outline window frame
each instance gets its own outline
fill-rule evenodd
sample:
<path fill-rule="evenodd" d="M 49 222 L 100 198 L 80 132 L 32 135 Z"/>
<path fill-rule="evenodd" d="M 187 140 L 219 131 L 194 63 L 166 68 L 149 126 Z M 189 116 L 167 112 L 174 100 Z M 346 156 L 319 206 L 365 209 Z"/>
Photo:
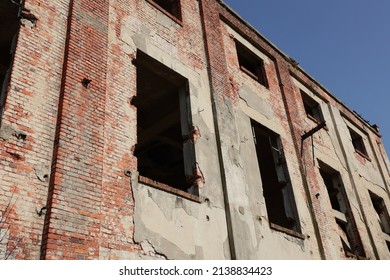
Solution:
<path fill-rule="evenodd" d="M 319 103 L 306 92 L 304 90 L 300 89 L 301 96 L 305 111 L 307 117 L 316 123 L 319 124 L 325 121 L 320 103 Z"/>
<path fill-rule="evenodd" d="M 369 194 L 372 205 L 374 209 L 374 210 L 378 216 L 378 223 L 379 223 L 383 233 L 384 233 L 390 236 L 390 216 L 383 198 L 373 192 L 369 190 Z M 383 213 L 380 213 L 377 208 L 382 208 Z"/>
<path fill-rule="evenodd" d="M 234 40 L 236 48 L 237 59 L 240 70 L 255 80 L 260 84 L 269 89 L 269 85 L 265 65 L 264 60 L 262 59 L 243 44 L 237 40 Z"/>
<path fill-rule="evenodd" d="M 328 195 L 329 201 L 331 205 L 335 222 L 337 226 L 338 232 L 346 257 L 362 258 L 366 257 L 363 244 L 352 212 L 351 207 L 342 177 L 339 171 L 320 161 L 318 161 L 319 165 L 318 170 L 319 173 Z M 332 202 L 336 198 L 337 200 L 337 207 L 335 207 L 335 202 Z M 338 192 L 334 196 L 333 193 L 334 190 Z M 346 234 L 344 238 L 340 233 Z M 327 186 L 329 182 L 333 186 Z M 349 244 L 345 241 L 346 237 Z"/>
<path fill-rule="evenodd" d="M 176 11 L 173 11 L 166 8 L 162 4 L 158 3 L 164 0 L 145 0 L 148 2 L 153 6 L 170 18 L 179 24 L 182 25 L 182 7 L 181 0 L 172 0 L 176 2 L 177 3 L 171 4 L 176 6 Z M 167 0 L 165 0 L 165 3 L 166 2 L 170 2 Z"/>
<path fill-rule="evenodd" d="M 252 119 L 251 120 L 251 126 L 254 144 L 256 151 L 256 157 L 258 164 L 262 185 L 263 194 L 265 201 L 270 228 L 293 236 L 302 239 L 306 238 L 301 231 L 300 221 L 288 169 L 280 135 L 276 133 Z M 281 212 L 275 213 L 270 206 L 272 204 L 266 193 L 279 192 L 279 201 L 281 198 L 284 210 L 282 219 L 285 219 L 294 222 L 291 226 L 278 222 L 275 216 L 281 214 Z M 260 159 L 261 155 L 267 153 L 266 148 L 269 154 L 267 159 L 272 160 L 272 164 L 274 172 L 273 178 L 270 178 L 268 173 L 266 173 Z M 265 141 L 268 136 L 268 140 L 269 146 L 264 148 L 264 146 L 258 145 L 257 141 L 261 138 L 263 139 L 259 141 Z M 277 183 L 273 186 L 268 185 L 270 179 Z M 271 202 L 275 202 L 273 198 Z M 265 178 L 266 175 L 269 178 Z"/>
<path fill-rule="evenodd" d="M 188 199 L 197 202 L 201 202 L 199 194 L 199 187 L 197 184 L 198 177 L 196 175 L 195 143 L 191 137 L 193 130 L 190 103 L 189 84 L 188 79 L 162 63 L 142 51 L 138 50 L 135 62 L 137 69 L 137 95 L 132 99 L 132 103 L 137 109 L 137 144 L 135 148 L 134 153 L 138 160 L 137 169 L 139 173 L 138 178 L 139 182 L 156 188 Z M 153 151 L 154 142 L 158 141 L 161 137 L 165 137 L 162 133 L 170 127 L 160 132 L 154 132 L 156 135 L 149 136 L 143 140 L 139 139 L 143 135 L 147 134 L 157 124 L 153 122 L 152 128 L 143 126 L 141 131 L 140 128 L 142 122 L 140 112 L 146 108 L 154 108 L 158 99 L 157 94 L 152 101 L 146 96 L 147 92 L 142 93 L 141 82 L 140 78 L 143 73 L 138 71 L 145 71 L 157 76 L 162 80 L 168 81 L 171 88 L 162 91 L 162 97 L 167 100 L 167 94 L 171 94 L 173 88 L 175 93 L 172 99 L 175 109 L 179 111 L 179 117 L 175 122 L 175 128 L 180 130 L 180 140 L 182 160 L 184 169 L 182 174 L 177 175 L 185 179 L 193 185 L 185 191 L 183 186 L 178 187 L 158 179 L 159 175 L 152 174 L 148 176 L 148 172 L 141 172 L 139 164 L 142 156 L 144 158 L 145 149 L 152 149 L 146 153 Z M 169 115 L 159 116 L 159 120 L 171 119 L 171 111 Z M 175 134 L 175 140 L 179 136 Z M 152 166 L 146 165 L 149 169 Z M 147 80 L 147 77 L 142 78 Z M 149 117 L 149 123 L 151 122 Z"/>
<path fill-rule="evenodd" d="M 356 153 L 357 153 L 368 160 L 370 160 L 364 140 L 363 136 L 359 133 L 357 132 L 349 126 L 347 126 L 351 138 L 351 142 L 354 149 Z"/>

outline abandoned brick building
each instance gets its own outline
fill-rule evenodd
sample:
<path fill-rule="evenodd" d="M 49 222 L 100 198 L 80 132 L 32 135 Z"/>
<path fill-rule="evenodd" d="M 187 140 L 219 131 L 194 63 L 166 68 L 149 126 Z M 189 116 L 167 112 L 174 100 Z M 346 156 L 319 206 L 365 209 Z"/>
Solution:
<path fill-rule="evenodd" d="M 372 126 L 347 107 L 220 0 L 1 0 L 0 5 L 0 101 L 1 119 L 0 144 L 0 258 L 17 259 L 347 259 L 390 259 L 390 184 L 389 163 L 377 125 Z"/>

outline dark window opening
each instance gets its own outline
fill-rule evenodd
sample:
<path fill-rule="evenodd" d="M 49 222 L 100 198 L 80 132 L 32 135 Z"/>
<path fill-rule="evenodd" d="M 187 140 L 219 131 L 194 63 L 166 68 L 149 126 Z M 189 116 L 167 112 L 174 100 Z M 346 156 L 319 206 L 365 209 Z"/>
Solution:
<path fill-rule="evenodd" d="M 353 242 L 353 238 L 352 237 L 347 229 L 347 224 L 341 221 L 337 220 L 336 221 L 338 228 L 338 233 L 340 237 L 343 248 L 345 253 L 347 253 L 355 255 L 354 252 L 354 250 L 352 246 Z"/>
<path fill-rule="evenodd" d="M 155 3 L 165 11 L 167 12 L 174 17 L 180 20 L 181 20 L 181 9 L 180 0 L 149 0 Z"/>
<path fill-rule="evenodd" d="M 236 47 L 239 65 L 241 69 L 247 74 L 259 82 L 259 83 L 268 88 L 268 83 L 266 74 L 265 70 L 264 61 L 257 56 L 247 48 L 236 40 Z"/>
<path fill-rule="evenodd" d="M 325 171 L 323 168 L 319 170 L 326 187 L 331 202 L 332 208 L 333 209 L 343 213 L 346 211 L 345 206 L 344 204 L 342 208 L 340 204 L 344 201 L 343 200 L 341 190 L 340 191 L 341 185 L 341 184 L 338 172 L 333 172 Z"/>
<path fill-rule="evenodd" d="M 347 197 L 340 173 L 321 162 L 319 163 L 320 169 L 320 174 L 326 187 L 333 211 L 335 209 L 335 219 L 338 227 L 338 231 L 344 250 L 347 255 L 351 254 L 360 257 L 365 257 L 365 253 L 361 241 L 354 218 L 351 211 L 351 207 Z"/>
<path fill-rule="evenodd" d="M 390 253 L 390 242 L 388 241 L 386 241 L 387 246 Z"/>
<path fill-rule="evenodd" d="M 383 199 L 375 194 L 369 191 L 370 196 L 372 203 L 377 215 L 377 218 L 383 232 L 390 235 L 390 220 L 388 212 L 385 204 Z"/>
<path fill-rule="evenodd" d="M 301 91 L 301 94 L 305 110 L 306 113 L 309 118 L 318 123 L 322 123 L 324 120 L 321 109 L 320 105 L 315 100 L 305 93 L 306 92 Z"/>
<path fill-rule="evenodd" d="M 138 170 L 140 175 L 157 182 L 165 184 L 177 189 L 187 192 L 190 187 L 193 190 L 193 171 L 195 159 L 193 142 L 188 139 L 190 131 L 191 118 L 189 108 L 189 98 L 187 86 L 187 80 L 182 76 L 143 53 L 138 52 L 137 59 L 137 95 L 133 103 L 137 108 L 137 143 L 135 151 L 135 155 L 138 160 Z M 197 194 L 197 190 L 192 191 L 192 194 Z"/>
<path fill-rule="evenodd" d="M 21 4 L 18 4 L 19 1 L 3 0 L 0 3 L 0 119 L 1 119 L 3 108 L 5 102 L 7 89 L 10 76 L 11 72 L 12 64 L 14 53 L 16 46 L 17 36 L 20 28 L 19 13 L 21 9 Z"/>
<path fill-rule="evenodd" d="M 350 128 L 348 128 L 349 130 L 352 141 L 355 151 L 367 157 L 368 157 L 368 154 L 364 144 L 364 141 L 361 135 L 356 132 Z"/>
<path fill-rule="evenodd" d="M 270 223 L 298 232 L 301 232 L 295 201 L 290 181 L 285 158 L 279 135 L 278 135 L 257 123 L 252 121 L 252 126 L 254 141 L 256 149 L 256 153 L 262 181 L 263 193 L 265 199 L 267 211 Z"/>

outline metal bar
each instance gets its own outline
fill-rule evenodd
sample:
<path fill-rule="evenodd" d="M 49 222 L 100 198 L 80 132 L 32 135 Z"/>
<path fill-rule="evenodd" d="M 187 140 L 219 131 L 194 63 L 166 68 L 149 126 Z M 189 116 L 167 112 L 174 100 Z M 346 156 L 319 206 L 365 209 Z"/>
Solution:
<path fill-rule="evenodd" d="M 303 135 L 301 136 L 301 140 L 303 141 L 314 134 L 315 133 L 326 126 L 326 122 L 324 120 L 323 122 L 319 124 L 314 128 L 307 132 Z"/>

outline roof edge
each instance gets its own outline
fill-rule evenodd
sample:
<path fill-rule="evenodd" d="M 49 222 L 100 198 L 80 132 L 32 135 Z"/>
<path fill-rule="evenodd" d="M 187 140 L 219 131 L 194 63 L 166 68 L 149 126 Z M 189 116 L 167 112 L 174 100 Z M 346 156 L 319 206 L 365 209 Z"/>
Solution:
<path fill-rule="evenodd" d="M 382 137 L 379 131 L 379 126 L 376 124 L 371 124 L 366 120 L 359 114 L 354 110 L 350 108 L 343 102 L 337 97 L 333 94 L 322 84 L 316 80 L 313 76 L 309 75 L 301 66 L 297 65 L 293 65 L 291 61 L 291 57 L 289 56 L 281 50 L 273 43 L 262 34 L 252 25 L 247 21 L 240 16 L 235 10 L 222 0 L 216 0 L 219 4 L 254 32 L 268 44 L 277 52 L 291 64 L 292 66 L 300 71 L 312 81 L 315 83 L 323 90 L 333 99 L 347 110 L 358 119 L 368 126 L 368 128 L 378 136 L 382 139 Z"/>

